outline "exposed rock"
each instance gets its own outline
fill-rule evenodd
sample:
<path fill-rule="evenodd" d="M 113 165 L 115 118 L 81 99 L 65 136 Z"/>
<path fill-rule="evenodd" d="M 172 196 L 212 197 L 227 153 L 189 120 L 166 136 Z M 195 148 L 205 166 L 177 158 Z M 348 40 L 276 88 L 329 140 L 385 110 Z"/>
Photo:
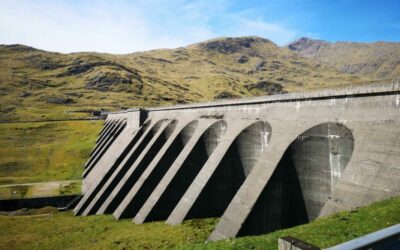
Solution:
<path fill-rule="evenodd" d="M 245 63 L 249 61 L 249 58 L 246 56 L 242 56 L 236 60 L 238 61 L 237 62 L 241 64 Z"/>
<path fill-rule="evenodd" d="M 24 92 L 22 93 L 21 93 L 20 97 L 24 98 L 28 97 L 32 95 L 32 93 Z"/>
<path fill-rule="evenodd" d="M 68 66 L 67 71 L 66 71 L 58 75 L 57 77 L 61 77 L 68 76 L 76 75 L 87 72 L 92 69 L 96 67 L 102 66 L 106 66 L 115 67 L 115 69 L 120 70 L 126 71 L 132 74 L 136 75 L 140 72 L 134 69 L 131 69 L 123 65 L 110 61 L 104 61 L 88 62 L 84 62 L 80 59 L 79 58 L 74 60 L 73 64 L 69 67 Z"/>
<path fill-rule="evenodd" d="M 298 52 L 309 53 L 315 53 L 315 51 L 319 50 L 321 46 L 325 46 L 330 44 L 329 43 L 325 41 L 321 40 L 312 39 L 304 37 L 301 38 L 291 43 L 287 46 L 290 50 Z"/>
<path fill-rule="evenodd" d="M 255 65 L 254 70 L 254 71 L 258 71 L 262 69 L 266 64 L 266 61 L 262 60 L 260 62 Z"/>
<path fill-rule="evenodd" d="M 20 82 L 23 85 L 29 86 L 30 89 L 42 89 L 48 87 L 57 87 L 61 86 L 65 84 L 65 82 L 57 83 L 47 79 L 42 80 L 38 79 L 25 79 Z"/>
<path fill-rule="evenodd" d="M 227 91 L 223 91 L 219 93 L 214 96 L 214 99 L 230 99 L 239 98 L 239 96 Z"/>
<path fill-rule="evenodd" d="M 257 89 L 261 90 L 269 94 L 270 95 L 287 93 L 287 91 L 283 90 L 283 86 L 282 85 L 278 83 L 270 82 L 264 80 L 256 83 L 248 84 L 244 86 L 246 89 L 250 91 L 250 90 Z"/>
<path fill-rule="evenodd" d="M 130 85 L 133 77 L 131 74 L 125 76 L 116 73 L 106 72 L 104 73 L 102 72 L 89 79 L 85 82 L 85 87 L 88 89 L 93 89 L 101 91 L 106 91 L 110 90 L 113 86 L 120 85 Z"/>
<path fill-rule="evenodd" d="M 75 102 L 72 98 L 60 97 L 51 97 L 47 99 L 47 102 L 53 104 L 63 104 L 65 105 L 75 103 Z"/>
<path fill-rule="evenodd" d="M 257 37 L 240 37 L 236 38 L 220 38 L 212 40 L 211 40 L 201 43 L 198 44 L 199 47 L 206 50 L 215 51 L 221 53 L 229 54 L 230 53 L 234 53 L 246 48 L 251 48 L 254 43 L 262 43 L 260 42 L 268 43 L 272 43 L 269 40 Z"/>
<path fill-rule="evenodd" d="M 396 66 L 400 64 L 400 43 L 386 42 L 361 43 L 355 42 L 335 42 L 333 43 L 320 40 L 306 38 L 302 38 L 288 45 L 287 48 L 295 52 L 304 57 L 311 58 L 328 66 L 331 66 L 342 72 L 352 74 L 371 77 L 381 79 L 388 79 L 398 76 L 400 73 L 400 67 Z"/>
<path fill-rule="evenodd" d="M 40 54 L 34 54 L 36 55 L 31 55 L 27 57 L 26 58 L 27 63 L 32 64 L 34 67 L 45 70 L 50 70 L 65 66 L 63 64 L 59 63 L 48 57 L 46 57 Z"/>
<path fill-rule="evenodd" d="M 83 96 L 83 94 L 78 92 L 67 92 L 63 94 L 74 97 L 78 97 L 78 98 Z"/>
<path fill-rule="evenodd" d="M 66 76 L 77 75 L 86 72 L 95 67 L 103 65 L 102 63 L 85 63 L 81 64 L 73 65 L 67 68 L 67 71 L 62 73 L 58 75 L 58 77 L 62 77 Z"/>

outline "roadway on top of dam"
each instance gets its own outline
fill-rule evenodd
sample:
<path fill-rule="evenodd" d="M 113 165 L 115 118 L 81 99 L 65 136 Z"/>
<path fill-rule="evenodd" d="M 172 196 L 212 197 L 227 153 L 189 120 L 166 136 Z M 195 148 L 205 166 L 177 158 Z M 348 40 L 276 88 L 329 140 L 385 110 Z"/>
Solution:
<path fill-rule="evenodd" d="M 400 94 L 400 83 L 389 83 L 385 84 L 368 84 L 357 86 L 346 85 L 348 88 L 330 88 L 314 90 L 305 92 L 301 92 L 264 96 L 248 97 L 236 99 L 219 100 L 217 101 L 182 104 L 157 107 L 131 108 L 124 110 L 112 112 L 105 112 L 108 114 L 120 114 L 142 110 L 151 111 L 162 111 L 184 109 L 195 109 L 230 106 L 253 105 L 265 103 L 290 102 L 316 100 L 347 98 L 351 97 L 352 98 L 377 95 Z M 400 106 L 400 96 L 398 96 L 399 104 Z"/>

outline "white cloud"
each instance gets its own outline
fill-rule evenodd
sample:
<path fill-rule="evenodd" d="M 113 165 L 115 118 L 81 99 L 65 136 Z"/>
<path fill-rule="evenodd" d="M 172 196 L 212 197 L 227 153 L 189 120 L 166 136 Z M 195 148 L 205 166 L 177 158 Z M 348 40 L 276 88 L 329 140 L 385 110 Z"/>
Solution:
<path fill-rule="evenodd" d="M 181 0 L 165 1 L 161 0 L 141 1 L 92 1 L 88 0 L 74 1 L 62 1 L 40 0 L 33 1 L 23 0 L 0 0 L 0 43 L 6 44 L 19 43 L 28 45 L 47 50 L 63 52 L 92 51 L 115 53 L 123 53 L 160 48 L 170 48 L 182 46 L 218 36 L 231 36 L 256 35 L 268 38 L 279 44 L 287 42 L 295 37 L 296 33 L 277 24 L 266 22 L 260 19 L 254 20 L 241 14 L 236 15 L 229 10 L 229 2 L 223 0 L 215 1 L 189 1 Z"/>

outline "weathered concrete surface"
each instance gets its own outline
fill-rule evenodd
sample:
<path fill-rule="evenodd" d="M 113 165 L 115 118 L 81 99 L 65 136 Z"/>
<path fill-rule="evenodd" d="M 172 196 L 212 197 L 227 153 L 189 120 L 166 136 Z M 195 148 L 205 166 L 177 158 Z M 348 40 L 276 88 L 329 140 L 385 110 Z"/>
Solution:
<path fill-rule="evenodd" d="M 97 157 L 92 159 L 89 165 L 91 169 L 84 177 L 85 194 L 77 214 L 114 213 L 115 218 L 134 217 L 134 223 L 167 219 L 167 223 L 176 224 L 188 218 L 222 216 L 209 240 L 217 240 L 243 235 L 258 234 L 300 224 L 334 212 L 361 206 L 400 194 L 400 88 L 398 84 L 387 84 L 296 94 L 289 94 L 240 100 L 125 111 L 108 115 L 105 127 L 97 144 Z M 112 135 L 112 125 L 119 121 L 126 121 L 126 126 L 115 139 Z M 188 132 L 182 133 L 186 125 L 194 121 L 198 124 Z M 142 125 L 146 118 L 148 130 Z M 138 130 L 141 134 L 133 142 Z"/>
<path fill-rule="evenodd" d="M 118 122 L 114 129 L 111 131 L 109 136 L 105 138 L 105 139 L 100 145 L 97 150 L 93 153 L 92 157 L 89 160 L 85 167 L 86 168 L 82 176 L 85 177 L 90 173 L 96 164 L 102 157 L 104 154 L 114 142 L 118 137 L 124 129 L 126 125 L 126 121 L 122 120 L 122 121 Z"/>
<path fill-rule="evenodd" d="M 128 152 L 133 145 L 132 141 L 137 137 L 140 131 L 132 131 L 128 129 L 122 133 L 119 141 L 112 145 L 114 147 L 110 149 L 109 153 L 113 153 L 112 155 L 104 158 L 102 164 L 112 167 L 108 168 L 103 168 L 104 172 L 102 173 L 98 173 L 101 171 L 97 171 L 97 176 L 101 175 L 101 178 L 97 178 L 93 174 L 90 182 L 91 182 L 93 188 L 86 191 L 85 194 L 75 208 L 75 214 L 81 214 L 83 210 L 87 207 L 89 202 L 92 200 L 94 195 L 95 195 L 108 179 L 110 175 L 112 175 L 116 168 L 123 160 L 126 156 Z M 126 140 L 126 138 L 133 138 L 130 140 Z M 128 146 L 125 144 L 129 142 Z M 97 184 L 93 185 L 95 181 Z M 118 156 L 117 158 L 112 156 Z"/>
<path fill-rule="evenodd" d="M 196 170 L 201 168 L 201 166 L 208 157 L 207 156 L 202 159 L 198 159 L 194 153 L 196 148 L 197 150 L 200 145 L 200 141 L 205 140 L 204 133 L 214 125 L 217 125 L 222 121 L 213 119 L 200 119 L 197 127 L 192 136 L 186 144 L 179 155 L 170 167 L 137 214 L 134 219 L 135 223 L 140 224 L 147 220 L 155 220 L 166 219 L 177 203 L 180 199 L 181 193 L 185 192 L 185 187 L 191 184 L 191 179 L 197 174 Z M 151 215 L 152 212 L 155 215 Z"/>
<path fill-rule="evenodd" d="M 192 135 L 197 126 L 198 122 L 196 121 L 182 119 L 176 126 L 176 128 L 169 138 L 148 166 L 132 188 L 125 197 L 114 213 L 114 216 L 118 219 L 122 217 L 133 217 L 138 211 L 146 200 L 144 197 L 148 197 L 157 184 L 168 169 L 170 165 L 176 158 L 179 154 Z"/>
<path fill-rule="evenodd" d="M 135 160 L 133 164 L 129 168 L 125 174 L 112 191 L 105 200 L 100 208 L 98 212 L 103 213 L 113 213 L 122 201 L 128 191 L 134 184 L 143 171 L 145 166 L 142 160 L 146 159 L 146 163 L 153 157 L 156 152 L 155 148 L 158 148 L 160 144 L 163 144 L 163 142 L 160 143 L 164 131 L 171 122 L 172 120 L 162 119 L 157 122 L 153 128 L 154 135 L 140 154 Z"/>
<path fill-rule="evenodd" d="M 151 136 L 151 129 L 147 128 L 155 124 L 146 123 L 137 130 L 138 131 L 132 139 L 130 143 L 133 141 L 134 145 L 130 148 L 124 150 L 129 150 L 128 154 L 124 158 L 122 161 L 117 163 L 117 167 L 114 171 L 110 172 L 111 170 L 105 167 L 112 176 L 104 176 L 100 174 L 99 175 L 104 177 L 94 179 L 91 183 L 95 183 L 92 189 L 85 194 L 81 201 L 82 205 L 82 209 L 85 210 L 84 214 L 91 214 L 95 212 L 93 210 L 98 208 L 100 202 L 104 202 L 105 196 L 107 196 L 112 190 L 129 168 L 132 163 L 131 161 L 141 152 L 140 146 L 146 144 L 142 141 L 148 141 L 145 139 Z M 102 180 L 102 183 L 96 182 Z M 122 141 L 126 141 L 123 138 Z"/>

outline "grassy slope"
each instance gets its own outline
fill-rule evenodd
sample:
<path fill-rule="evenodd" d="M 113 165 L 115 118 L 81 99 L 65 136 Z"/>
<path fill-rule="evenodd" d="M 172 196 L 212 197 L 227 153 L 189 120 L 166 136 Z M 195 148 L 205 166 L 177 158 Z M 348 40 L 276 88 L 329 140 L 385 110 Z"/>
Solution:
<path fill-rule="evenodd" d="M 103 124 L 103 121 L 66 121 L 62 122 L 13 123 L 0 124 L 0 184 L 18 183 L 39 182 L 58 180 L 80 180 L 83 168 L 83 164 L 87 159 L 97 136 Z"/>
<path fill-rule="evenodd" d="M 206 219 L 185 221 L 182 225 L 172 227 L 161 222 L 154 222 L 141 225 L 135 225 L 129 220 L 115 221 L 113 217 L 104 215 L 84 217 L 73 217 L 71 212 L 50 215 L 0 216 L 0 248 L 9 249 L 137 249 L 169 249 L 175 247 L 186 249 L 277 249 L 277 238 L 284 236 L 294 236 L 320 247 L 328 247 L 375 231 L 395 224 L 400 223 L 400 197 L 376 203 L 364 208 L 348 212 L 344 212 L 325 218 L 317 220 L 308 224 L 259 236 L 238 238 L 209 244 L 203 244 L 218 220 L 214 219 Z"/>
<path fill-rule="evenodd" d="M 23 46 L 0 46 L 0 120 L 14 121 L 19 120 L 35 120 L 66 119 L 88 117 L 87 110 L 116 110 L 127 107 L 152 106 L 213 100 L 220 95 L 230 98 L 246 96 L 265 95 L 285 91 L 290 92 L 348 84 L 371 79 L 363 76 L 353 76 L 317 63 L 310 59 L 304 58 L 285 48 L 280 48 L 268 40 L 254 37 L 231 39 L 219 39 L 175 49 L 150 51 L 123 55 L 117 55 L 93 53 L 83 53 L 63 54 L 46 52 Z M 67 101 L 63 104 L 54 104 L 54 99 Z"/>

